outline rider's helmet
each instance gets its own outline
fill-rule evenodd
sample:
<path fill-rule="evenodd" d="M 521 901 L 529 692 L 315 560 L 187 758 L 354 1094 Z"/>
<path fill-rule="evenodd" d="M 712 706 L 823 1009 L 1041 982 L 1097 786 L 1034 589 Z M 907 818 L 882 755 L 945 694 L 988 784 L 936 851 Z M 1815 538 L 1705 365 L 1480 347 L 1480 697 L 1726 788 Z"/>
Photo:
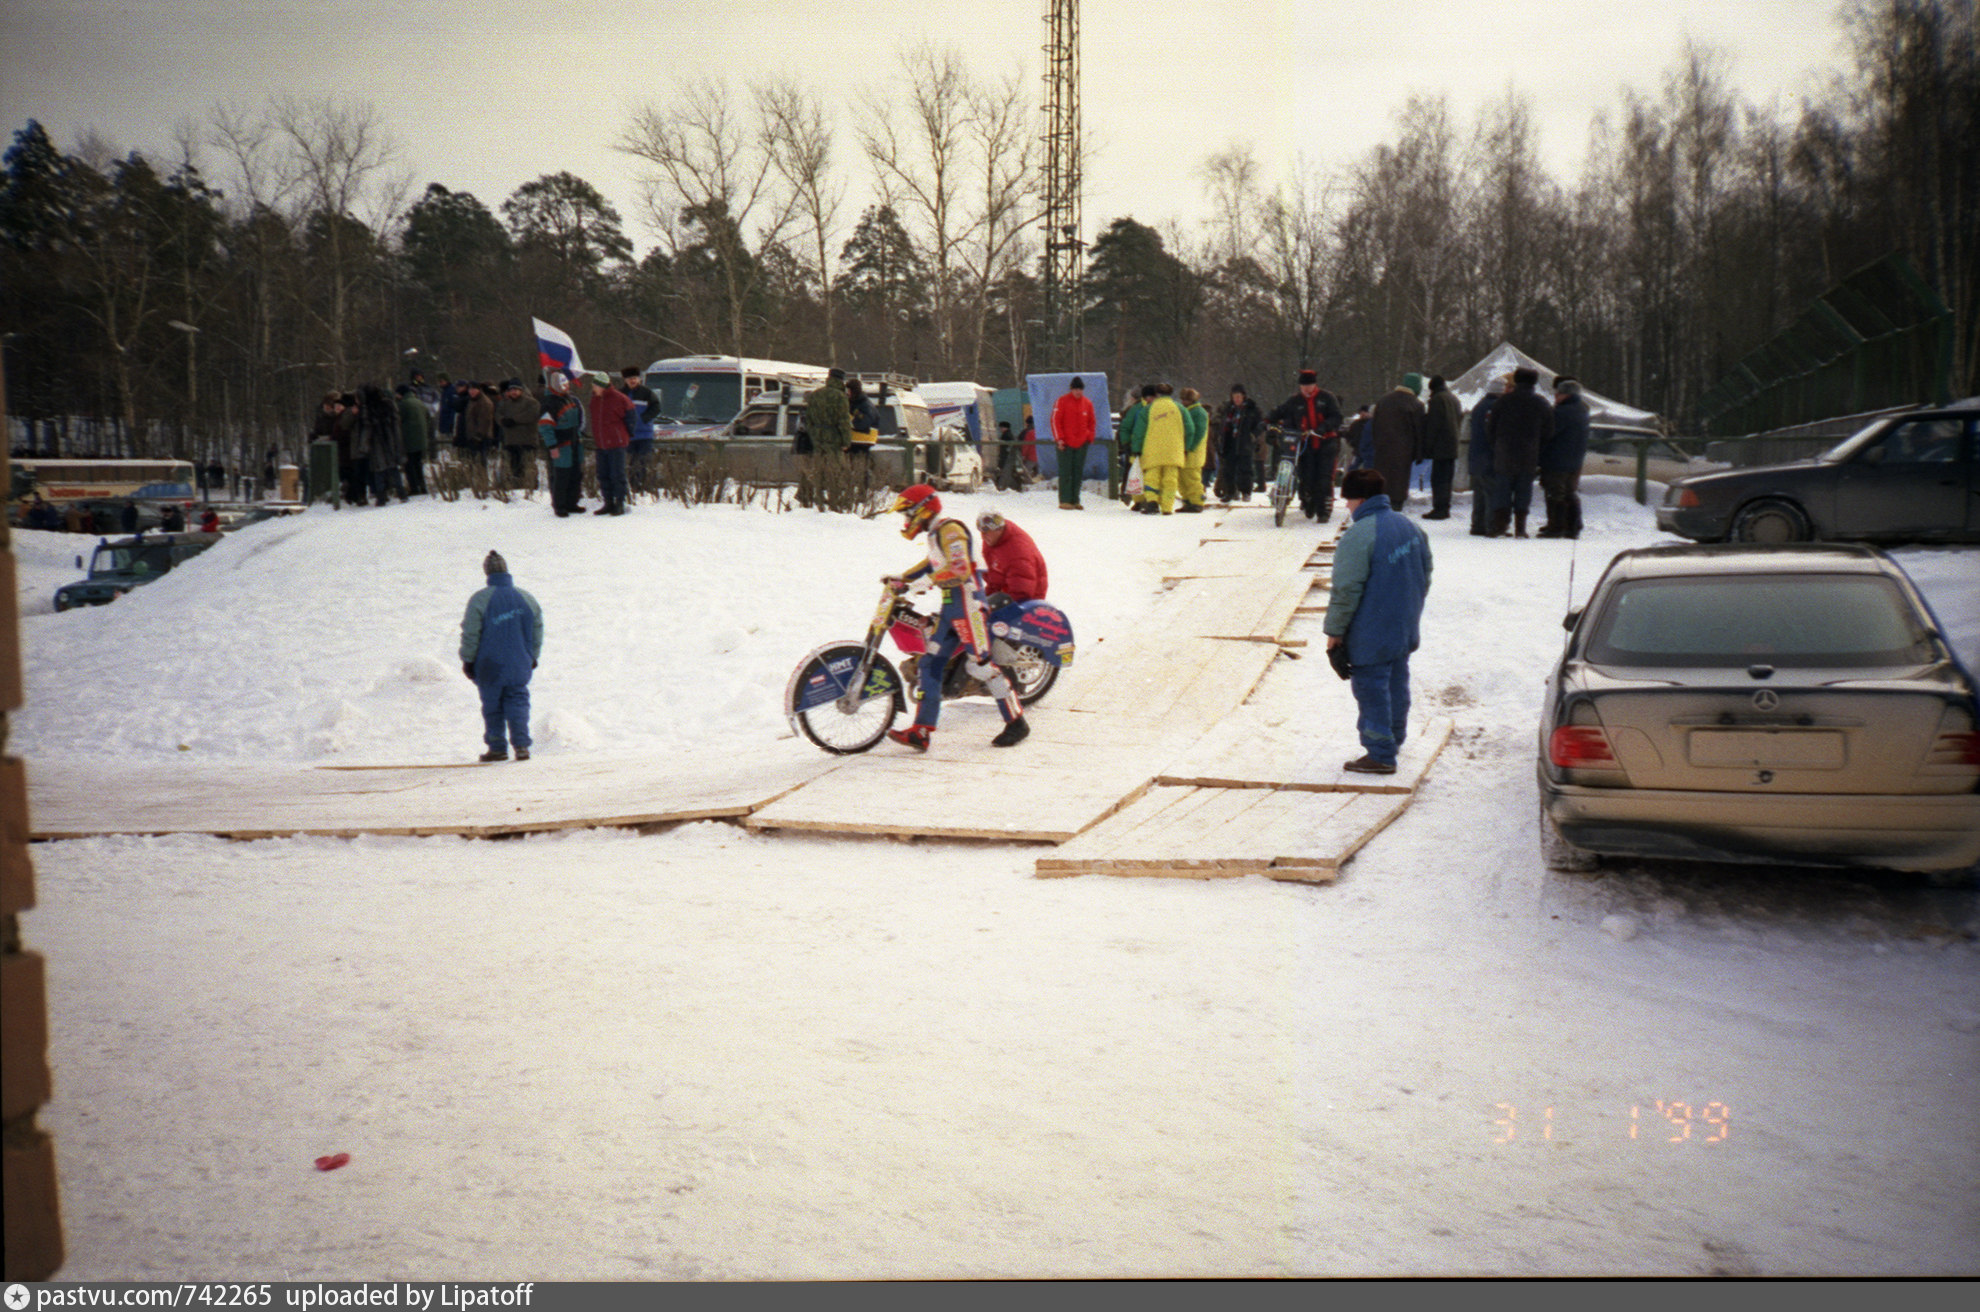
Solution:
<path fill-rule="evenodd" d="M 911 540 L 921 534 L 941 511 L 941 501 L 929 484 L 915 484 L 903 490 L 891 506 L 891 512 L 904 514 L 907 518 L 901 534 Z"/>

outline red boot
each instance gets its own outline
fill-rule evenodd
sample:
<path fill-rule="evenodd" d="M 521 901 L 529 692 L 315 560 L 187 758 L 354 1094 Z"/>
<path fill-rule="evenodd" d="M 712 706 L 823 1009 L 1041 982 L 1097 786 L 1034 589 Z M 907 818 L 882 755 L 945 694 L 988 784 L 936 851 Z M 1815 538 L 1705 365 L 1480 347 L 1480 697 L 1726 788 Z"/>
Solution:
<path fill-rule="evenodd" d="M 933 729 L 928 726 L 916 724 L 905 730 L 888 730 L 887 737 L 896 743 L 919 752 L 927 752 Z"/>

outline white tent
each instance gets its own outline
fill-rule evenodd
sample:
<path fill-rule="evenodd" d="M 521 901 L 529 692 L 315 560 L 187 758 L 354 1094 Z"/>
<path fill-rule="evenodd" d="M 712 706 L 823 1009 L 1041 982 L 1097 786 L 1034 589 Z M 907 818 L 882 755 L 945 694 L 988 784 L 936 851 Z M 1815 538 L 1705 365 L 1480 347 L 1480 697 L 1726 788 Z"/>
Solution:
<path fill-rule="evenodd" d="M 1537 371 L 1543 394 L 1549 394 L 1557 373 L 1509 343 L 1503 342 L 1478 363 L 1448 385 L 1468 414 L 1486 393 L 1490 380 L 1509 374 L 1516 368 L 1524 367 Z M 1594 421 L 1633 426 L 1651 426 L 1656 417 L 1654 413 L 1626 405 L 1593 392 L 1583 383 L 1582 393 Z"/>

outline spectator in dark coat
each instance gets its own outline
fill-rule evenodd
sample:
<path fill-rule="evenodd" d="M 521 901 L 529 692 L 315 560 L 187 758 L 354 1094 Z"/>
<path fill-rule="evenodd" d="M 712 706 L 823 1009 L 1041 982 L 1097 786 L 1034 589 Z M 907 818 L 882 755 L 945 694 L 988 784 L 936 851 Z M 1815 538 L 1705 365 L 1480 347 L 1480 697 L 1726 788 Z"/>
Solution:
<path fill-rule="evenodd" d="M 1495 405 L 1487 424 L 1492 438 L 1495 473 L 1494 517 L 1489 536 L 1504 536 L 1509 524 L 1515 528 L 1514 537 L 1529 537 L 1526 527 L 1534 478 L 1543 444 L 1551 437 L 1553 429 L 1553 406 L 1537 392 L 1538 372 L 1524 367 L 1514 370 L 1512 389 Z"/>
<path fill-rule="evenodd" d="M 1241 383 L 1233 383 L 1230 390 L 1230 400 L 1219 412 L 1216 431 L 1217 453 L 1216 496 L 1221 502 L 1248 501 L 1256 483 L 1253 460 L 1255 444 L 1264 424 L 1263 414 Z"/>
<path fill-rule="evenodd" d="M 984 562 L 984 588 L 987 595 L 1003 594 L 1010 601 L 1043 600 L 1047 596 L 1048 574 L 1042 554 L 1029 534 L 993 510 L 979 515 L 978 524 Z M 989 604 L 995 609 L 1005 603 L 993 601 Z"/>
<path fill-rule="evenodd" d="M 1420 374 L 1406 374 L 1401 384 L 1376 402 L 1369 421 L 1372 467 L 1383 474 L 1384 485 L 1393 510 L 1400 513 L 1407 503 L 1411 466 L 1422 455 L 1425 439 L 1426 410 L 1418 395 L 1422 380 Z"/>
<path fill-rule="evenodd" d="M 495 419 L 495 406 L 486 384 L 476 381 L 468 383 L 466 400 L 461 418 L 461 435 L 456 444 L 472 452 L 484 464 L 497 446 Z"/>
<path fill-rule="evenodd" d="M 404 469 L 407 493 L 411 495 L 426 495 L 427 490 L 424 473 L 424 464 L 430 443 L 431 414 L 409 384 L 402 384 L 397 389 L 401 443 L 405 452 Z"/>
<path fill-rule="evenodd" d="M 506 455 L 509 476 L 517 487 L 533 492 L 536 484 L 535 453 L 540 445 L 537 424 L 541 411 L 541 403 L 526 391 L 520 378 L 509 378 L 503 384 L 502 393 L 495 403 L 495 415 L 501 443 Z"/>
<path fill-rule="evenodd" d="M 1426 409 L 1424 456 L 1431 462 L 1431 483 L 1432 509 L 1424 518 L 1442 520 L 1450 517 L 1455 468 L 1462 429 L 1462 408 L 1441 375 L 1432 375 L 1429 384 L 1430 394 Z"/>
<path fill-rule="evenodd" d="M 1467 466 L 1472 494 L 1471 536 L 1489 536 L 1493 504 L 1493 476 L 1492 443 L 1488 428 L 1489 415 L 1506 388 L 1508 381 L 1505 376 L 1491 379 L 1485 394 L 1471 412 L 1467 440 Z"/>
<path fill-rule="evenodd" d="M 1548 519 L 1536 536 L 1578 538 L 1581 528 L 1581 505 L 1578 489 L 1590 434 L 1591 415 L 1578 380 L 1564 375 L 1556 378 L 1553 433 L 1543 448 L 1539 463 L 1540 477 Z"/>

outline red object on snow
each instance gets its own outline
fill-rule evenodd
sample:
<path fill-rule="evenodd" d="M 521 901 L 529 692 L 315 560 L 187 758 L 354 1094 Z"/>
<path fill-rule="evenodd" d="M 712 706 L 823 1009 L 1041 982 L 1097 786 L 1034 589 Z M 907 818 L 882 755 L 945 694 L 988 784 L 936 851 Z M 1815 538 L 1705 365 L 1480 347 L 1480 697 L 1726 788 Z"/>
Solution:
<path fill-rule="evenodd" d="M 317 1171 L 329 1171 L 337 1169 L 347 1164 L 352 1159 L 348 1152 L 341 1152 L 336 1154 L 319 1157 L 314 1162 Z"/>

